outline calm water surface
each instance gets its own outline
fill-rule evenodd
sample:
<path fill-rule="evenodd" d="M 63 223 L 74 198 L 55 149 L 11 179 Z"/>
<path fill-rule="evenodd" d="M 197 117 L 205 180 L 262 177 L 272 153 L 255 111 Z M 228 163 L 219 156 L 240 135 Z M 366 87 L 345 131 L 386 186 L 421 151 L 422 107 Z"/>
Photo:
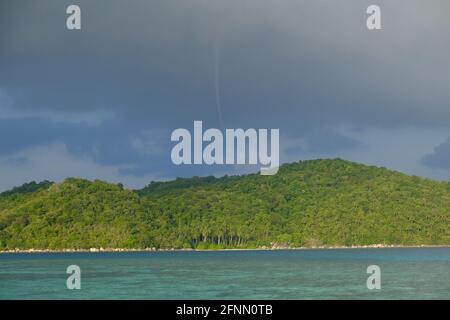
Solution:
<path fill-rule="evenodd" d="M 406 248 L 402 249 L 353 249 L 264 251 L 122 253 L 62 253 L 40 254 L 0 254 L 0 299 L 450 299 L 450 248 L 425 248 L 415 249 Z M 66 285 L 66 267 L 74 264 L 81 268 L 81 290 L 67 290 Z M 367 267 L 374 264 L 381 268 L 381 290 L 367 290 Z"/>

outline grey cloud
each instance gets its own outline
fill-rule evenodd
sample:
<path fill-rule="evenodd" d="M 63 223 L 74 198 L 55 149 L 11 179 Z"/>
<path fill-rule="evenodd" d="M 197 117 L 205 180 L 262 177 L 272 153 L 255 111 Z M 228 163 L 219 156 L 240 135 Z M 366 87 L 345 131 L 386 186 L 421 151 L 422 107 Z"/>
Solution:
<path fill-rule="evenodd" d="M 394 141 L 410 152 L 403 157 L 419 159 L 430 150 L 402 144 L 414 133 L 447 128 L 450 120 L 450 76 L 446 67 L 450 64 L 450 43 L 448 39 L 450 3 L 445 0 L 422 1 L 418 0 L 376 1 L 382 8 L 383 31 L 370 32 L 365 28 L 366 8 L 372 1 L 351 0 L 343 2 L 316 0 L 305 1 L 289 0 L 212 1 L 208 0 L 124 1 L 113 0 L 81 1 L 83 31 L 71 32 L 65 29 L 65 8 L 74 1 L 44 0 L 7 1 L 0 2 L 0 131 L 3 142 L 0 146 L 0 153 L 3 157 L 57 141 L 63 144 L 71 157 L 87 157 L 98 165 L 115 167 L 108 172 L 117 179 L 117 174 L 137 176 L 161 171 L 167 176 L 200 174 L 213 171 L 228 171 L 221 168 L 173 168 L 169 158 L 169 132 L 178 127 L 192 128 L 192 120 L 203 120 L 205 127 L 220 127 L 215 84 L 217 80 L 223 125 L 229 128 L 280 128 L 287 159 L 296 160 L 303 155 L 343 155 L 366 160 L 364 148 L 376 145 L 371 152 L 378 154 L 385 148 L 384 142 L 393 132 L 407 128 L 409 133 Z M 351 136 L 339 133 L 340 126 L 366 131 L 377 130 L 377 139 L 357 134 Z M 423 160 L 431 167 L 446 161 L 443 147 Z M 385 156 L 386 161 L 400 168 L 405 161 L 396 154 L 396 160 Z M 422 147 L 436 143 L 431 140 L 421 142 Z M 390 145 L 390 150 L 398 149 L 398 145 Z"/>
<path fill-rule="evenodd" d="M 87 156 L 75 156 L 69 152 L 64 144 L 58 143 L 52 143 L 47 145 L 39 146 L 20 151 L 10 156 L 0 156 L 0 192 L 12 187 L 28 182 L 32 180 L 40 181 L 48 179 L 54 181 L 61 181 L 70 176 L 80 177 L 90 179 L 102 179 L 117 183 L 120 182 L 131 188 L 140 188 L 147 184 L 150 180 L 165 180 L 164 175 L 158 173 L 148 174 L 142 174 L 138 176 L 124 174 L 119 171 L 125 167 L 121 165 L 102 165 L 97 163 L 91 158 Z"/>
<path fill-rule="evenodd" d="M 446 169 L 450 169 L 450 137 L 445 142 L 435 147 L 433 152 L 425 156 L 422 160 L 423 164 L 429 167 L 433 168 Z"/>
<path fill-rule="evenodd" d="M 282 140 L 282 148 L 287 156 L 291 155 L 297 155 L 301 153 L 308 154 L 333 154 L 355 148 L 359 148 L 363 146 L 363 143 L 351 137 L 346 136 L 338 132 L 330 130 L 312 130 L 295 139 L 291 139 L 288 137 Z"/>
<path fill-rule="evenodd" d="M 242 123 L 249 127 L 269 123 L 296 132 L 288 118 L 294 118 L 305 127 L 313 122 L 315 126 L 349 124 L 380 127 L 425 126 L 445 126 L 450 116 L 448 105 L 450 98 L 448 73 L 444 67 L 450 63 L 450 44 L 445 40 L 450 23 L 444 12 L 450 5 L 447 1 L 380 1 L 384 31 L 370 33 L 365 28 L 365 9 L 370 1 L 347 1 L 338 5 L 331 1 L 247 1 L 136 1 L 124 5 L 122 1 L 79 1 L 83 10 L 84 28 L 81 32 L 68 32 L 63 26 L 64 10 L 69 1 L 27 1 L 3 6 L 1 22 L 10 28 L 1 28 L 0 37 L 5 45 L 0 51 L 3 63 L 0 84 L 16 87 L 25 87 L 30 99 L 17 104 L 16 108 L 32 108 L 75 109 L 79 112 L 102 107 L 140 120 L 177 125 L 199 117 L 216 121 L 213 79 L 213 46 L 219 47 L 220 88 L 224 119 L 231 126 Z"/>

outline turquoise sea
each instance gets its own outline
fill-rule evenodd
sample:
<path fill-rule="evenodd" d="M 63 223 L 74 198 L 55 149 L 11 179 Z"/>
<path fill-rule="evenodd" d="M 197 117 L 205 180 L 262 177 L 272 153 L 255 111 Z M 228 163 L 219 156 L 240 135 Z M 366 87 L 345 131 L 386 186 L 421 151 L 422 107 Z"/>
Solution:
<path fill-rule="evenodd" d="M 273 251 L 138 252 L 122 253 L 66 253 L 0 254 L 0 299 L 450 299 L 450 248 L 388 248 L 382 249 L 277 250 Z M 81 270 L 81 290 L 66 289 L 66 268 L 70 265 L 78 265 Z M 368 290 L 365 282 L 370 275 L 366 273 L 368 265 L 378 265 L 381 270 L 381 290 Z"/>

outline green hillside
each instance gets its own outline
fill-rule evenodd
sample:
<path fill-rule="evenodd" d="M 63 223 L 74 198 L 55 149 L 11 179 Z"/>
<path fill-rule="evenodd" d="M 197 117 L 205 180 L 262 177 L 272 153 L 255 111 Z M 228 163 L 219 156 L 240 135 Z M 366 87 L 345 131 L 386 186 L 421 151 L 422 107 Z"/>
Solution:
<path fill-rule="evenodd" d="M 122 186 L 104 182 L 70 178 L 61 183 L 31 183 L 0 195 L 0 249 L 25 249 L 100 248 L 248 248 L 277 245 L 285 246 L 352 245 L 386 244 L 405 245 L 450 245 L 450 184 L 406 175 L 380 168 L 335 159 L 303 161 L 282 166 L 276 176 L 249 175 L 217 178 L 212 177 L 183 179 L 166 182 L 155 182 L 140 191 L 126 190 Z"/>

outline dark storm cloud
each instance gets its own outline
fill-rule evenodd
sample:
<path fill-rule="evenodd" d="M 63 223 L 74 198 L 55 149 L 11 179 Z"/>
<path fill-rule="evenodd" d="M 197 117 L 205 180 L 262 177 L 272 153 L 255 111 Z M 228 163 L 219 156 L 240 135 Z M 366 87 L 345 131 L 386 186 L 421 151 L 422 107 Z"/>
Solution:
<path fill-rule="evenodd" d="M 216 1 L 204 0 L 130 1 L 90 1 L 25 0 L 0 2 L 0 101 L 1 137 L 14 137 L 0 145 L 0 154 L 6 155 L 25 148 L 60 140 L 73 155 L 87 154 L 99 164 L 130 164 L 122 173 L 138 175 L 161 170 L 172 176 L 178 174 L 202 174 L 216 169 L 195 167 L 175 168 L 170 161 L 170 131 L 179 127 L 192 128 L 192 120 L 203 120 L 206 127 L 219 127 L 218 100 L 224 127 L 280 128 L 282 138 L 301 140 L 303 144 L 287 147 L 285 153 L 336 153 L 363 146 L 366 142 L 344 136 L 338 129 L 342 126 L 360 129 L 371 128 L 387 130 L 407 127 L 429 129 L 447 127 L 450 120 L 450 94 L 449 87 L 450 43 L 448 39 L 450 3 L 444 0 L 422 1 L 381 1 L 383 30 L 370 32 L 365 28 L 366 10 L 371 1 L 350 0 L 346 2 L 285 0 Z M 65 27 L 65 9 L 70 4 L 80 4 L 82 11 L 82 31 L 68 31 Z"/>
<path fill-rule="evenodd" d="M 125 7 L 121 1 L 77 1 L 82 8 L 83 28 L 82 32 L 70 32 L 64 29 L 66 1 L 27 1 L 4 5 L 1 15 L 2 61 L 1 85 L 7 87 L 25 87 L 31 101 L 18 103 L 17 108 L 51 108 L 55 110 L 74 109 L 81 112 L 86 109 L 105 107 L 141 120 L 168 125 L 201 117 L 216 119 L 214 88 L 214 45 L 218 48 L 220 88 L 224 117 L 227 124 L 286 126 L 287 130 L 297 131 L 290 119 L 303 126 L 312 125 L 351 123 L 368 126 L 445 125 L 450 113 L 447 107 L 450 95 L 447 89 L 448 74 L 444 67 L 450 63 L 450 46 L 446 38 L 449 22 L 443 8 L 450 8 L 447 1 L 435 1 L 437 6 L 425 5 L 419 1 L 399 1 L 394 4 L 382 0 L 384 31 L 369 33 L 365 27 L 365 9 L 369 2 L 350 1 L 334 6 L 332 1 L 256 1 L 191 1 L 129 1 Z"/>

